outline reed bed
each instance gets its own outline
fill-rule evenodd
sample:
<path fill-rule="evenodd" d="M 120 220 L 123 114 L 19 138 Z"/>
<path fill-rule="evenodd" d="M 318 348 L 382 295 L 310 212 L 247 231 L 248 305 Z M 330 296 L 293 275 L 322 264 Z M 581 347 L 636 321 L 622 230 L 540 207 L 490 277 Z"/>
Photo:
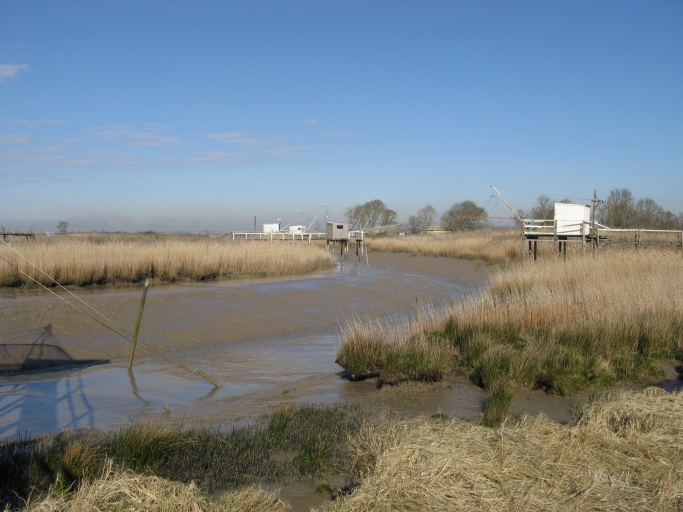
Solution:
<path fill-rule="evenodd" d="M 326 512 L 367 511 L 517 510 L 578 511 L 590 510 L 659 511 L 680 510 L 683 503 L 683 396 L 680 392 L 669 394 L 658 388 L 650 388 L 638 393 L 630 392 L 613 393 L 596 399 L 579 410 L 572 424 L 566 425 L 555 424 L 544 417 L 523 417 L 519 422 L 507 422 L 495 430 L 455 420 L 450 422 L 425 418 L 401 421 L 381 420 L 367 424 L 350 444 L 360 485 L 350 494 L 323 508 Z"/>
<path fill-rule="evenodd" d="M 521 237 L 519 229 L 484 229 L 473 231 L 466 231 L 455 233 L 423 234 L 400 237 L 377 237 L 370 239 L 369 246 L 371 250 L 380 252 L 409 253 L 424 256 L 434 256 L 486 261 L 491 264 L 497 264 L 521 260 Z M 540 250 L 552 254 L 552 247 L 546 248 L 541 244 Z"/>
<path fill-rule="evenodd" d="M 413 346 L 417 345 L 441 354 L 434 361 L 451 360 L 451 370 L 467 371 L 486 389 L 501 379 L 513 384 L 545 389 L 551 393 L 567 394 L 579 389 L 611 385 L 619 381 L 648 381 L 659 377 L 662 372 L 659 362 L 661 358 L 683 359 L 683 260 L 678 253 L 660 251 L 604 253 L 594 258 L 574 258 L 565 262 L 540 261 L 498 271 L 492 276 L 490 286 L 463 300 L 454 301 L 442 306 L 426 306 L 404 320 L 363 322 L 351 319 L 344 327 L 337 362 L 356 378 L 376 376 L 389 364 L 390 354 L 400 351 L 408 360 Z"/>
<path fill-rule="evenodd" d="M 335 266 L 334 258 L 321 247 L 296 242 L 234 242 L 221 238 L 125 236 L 63 236 L 24 241 L 14 239 L 10 245 L 62 285 L 80 285 L 137 283 L 149 278 L 161 281 L 192 280 L 196 281 L 243 277 L 271 277 L 305 273 Z M 7 246 L 1 245 L 0 255 L 5 261 L 0 261 L 0 287 L 36 286 L 17 269 L 21 269 L 46 286 L 53 286 L 52 281 L 39 272 Z"/>

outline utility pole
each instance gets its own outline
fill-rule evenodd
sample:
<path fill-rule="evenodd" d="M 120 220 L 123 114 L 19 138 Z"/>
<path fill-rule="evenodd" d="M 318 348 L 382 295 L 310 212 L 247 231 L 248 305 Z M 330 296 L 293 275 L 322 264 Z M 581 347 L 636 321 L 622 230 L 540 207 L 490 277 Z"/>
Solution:
<path fill-rule="evenodd" d="M 256 215 L 255 217 L 254 215 L 254 231 L 256 234 L 257 226 Z"/>
<path fill-rule="evenodd" d="M 328 217 L 328 205 L 322 205 L 320 206 L 325 208 L 325 229 L 327 229 Z"/>
<path fill-rule="evenodd" d="M 591 235 L 593 238 L 593 247 L 595 252 L 595 248 L 599 248 L 599 237 L 595 229 L 596 215 L 596 209 L 603 201 L 598 199 L 597 195 L 597 191 L 595 188 L 592 202 L 591 221 Z"/>

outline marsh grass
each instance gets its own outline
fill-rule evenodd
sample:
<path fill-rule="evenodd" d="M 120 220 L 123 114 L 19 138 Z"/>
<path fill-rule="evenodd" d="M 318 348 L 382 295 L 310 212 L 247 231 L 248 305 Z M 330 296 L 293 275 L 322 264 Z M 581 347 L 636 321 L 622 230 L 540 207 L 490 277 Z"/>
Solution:
<path fill-rule="evenodd" d="M 453 347 L 442 338 L 422 331 L 422 325 L 429 325 L 429 317 L 435 311 L 428 305 L 420 308 L 406 322 L 398 321 L 389 324 L 376 320 L 364 321 L 357 318 L 349 319 L 343 329 L 343 339 L 335 361 L 344 368 L 352 380 L 360 380 L 378 377 L 380 384 L 395 384 L 406 380 L 432 382 L 441 380 L 452 364 L 454 355 Z"/>
<path fill-rule="evenodd" d="M 540 261 L 498 271 L 491 278 L 490 286 L 463 300 L 454 301 L 444 306 L 425 306 L 416 314 L 399 321 L 353 321 L 344 326 L 337 361 L 353 376 L 376 375 L 401 352 L 405 361 L 415 362 L 413 344 L 439 351 L 442 357 L 421 360 L 433 366 L 435 377 L 451 370 L 469 373 L 485 390 L 500 378 L 516 385 L 545 389 L 551 393 L 566 395 L 582 389 L 611 386 L 618 382 L 647 382 L 662 377 L 660 359 L 683 359 L 683 259 L 674 252 L 653 251 L 603 254 L 595 258 L 577 258 L 564 262 Z M 452 363 L 444 368 L 444 360 Z"/>
<path fill-rule="evenodd" d="M 619 392 L 597 397 L 578 410 L 574 421 L 567 425 L 556 424 L 544 417 L 524 417 L 492 429 L 457 421 L 446 422 L 427 418 L 397 421 L 385 419 L 367 423 L 349 444 L 360 485 L 353 492 L 324 507 L 327 512 L 408 510 L 415 511 L 459 510 L 569 510 L 679 511 L 683 498 L 683 462 L 680 447 L 683 430 L 683 396 L 680 392 L 669 394 L 659 388 L 650 388 L 642 392 Z"/>
<path fill-rule="evenodd" d="M 344 447 L 347 437 L 359 429 L 362 419 L 359 408 L 345 405 L 318 406 L 302 405 L 281 407 L 263 416 L 254 426 L 228 429 L 213 427 L 184 428 L 160 423 L 143 423 L 124 426 L 115 431 L 85 430 L 66 431 L 32 440 L 22 439 L 0 442 L 0 468 L 3 472 L 3 504 L 19 505 L 33 491 L 41 494 L 51 489 L 55 492 L 71 492 L 98 477 L 105 462 L 110 461 L 116 468 L 189 484 L 193 482 L 204 492 L 213 493 L 238 486 L 261 482 L 286 481 L 317 476 L 327 472 L 348 472 L 350 460 Z M 282 460 L 276 455 L 283 452 L 294 453 L 293 460 Z"/>
<path fill-rule="evenodd" d="M 499 379 L 490 384 L 487 389 L 485 399 L 485 408 L 484 415 L 481 421 L 482 425 L 488 427 L 497 427 L 501 425 L 507 416 L 514 396 L 508 381 L 503 379 Z"/>
<path fill-rule="evenodd" d="M 39 238 L 35 240 L 12 240 L 11 245 L 46 273 L 62 284 L 79 286 L 109 284 L 137 283 L 149 278 L 164 282 L 183 280 L 199 281 L 243 277 L 272 277 L 304 273 L 335 266 L 334 257 L 318 245 L 294 242 L 232 242 L 225 238 L 164 237 L 123 235 L 70 236 Z M 37 286 L 17 270 L 16 266 L 46 286 L 55 285 L 3 244 L 0 248 L 0 255 L 12 264 L 0 260 L 0 287 Z"/>
<path fill-rule="evenodd" d="M 433 256 L 485 261 L 491 264 L 497 264 L 521 260 L 521 237 L 519 229 L 485 229 L 452 233 L 410 235 L 403 237 L 378 237 L 370 239 L 369 248 L 373 251 L 382 252 L 409 253 L 424 256 Z M 541 254 L 552 254 L 552 247 L 547 248 L 540 244 Z"/>

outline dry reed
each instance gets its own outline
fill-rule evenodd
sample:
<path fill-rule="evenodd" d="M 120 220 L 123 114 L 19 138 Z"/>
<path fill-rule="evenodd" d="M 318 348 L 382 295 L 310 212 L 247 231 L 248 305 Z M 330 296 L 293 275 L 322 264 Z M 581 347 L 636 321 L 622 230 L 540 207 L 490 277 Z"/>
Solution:
<path fill-rule="evenodd" d="M 193 483 L 188 484 L 173 482 L 151 475 L 141 475 L 128 470 L 117 469 L 108 459 L 100 477 L 83 483 L 72 492 L 57 491 L 53 490 L 44 498 L 27 504 L 25 511 L 30 512 L 90 512 L 94 510 L 139 511 L 166 511 L 170 510 L 184 512 L 214 511 L 243 512 L 284 512 L 291 511 L 291 505 L 280 500 L 276 492 L 268 492 L 251 487 L 228 493 L 216 499 L 210 498 Z"/>
<path fill-rule="evenodd" d="M 683 394 L 668 394 L 659 388 L 649 388 L 642 393 L 622 392 L 598 399 L 582 408 L 572 425 L 559 425 L 543 417 L 524 417 L 517 423 L 507 422 L 497 429 L 474 426 L 461 421 L 447 422 L 424 418 L 400 421 L 383 420 L 367 424 L 350 443 L 361 484 L 354 492 L 323 508 L 327 512 L 403 510 L 407 511 L 478 510 L 574 510 L 675 511 L 683 507 Z"/>
<path fill-rule="evenodd" d="M 468 231 L 453 233 L 410 235 L 403 237 L 375 237 L 370 240 L 369 245 L 371 250 L 379 252 L 410 253 L 415 255 L 446 257 L 475 260 L 482 260 L 492 264 L 521 260 L 521 237 L 519 229 L 484 229 L 486 230 Z"/>
<path fill-rule="evenodd" d="M 334 258 L 321 247 L 296 242 L 232 242 L 224 238 L 156 237 L 136 236 L 87 237 L 67 236 L 24 241 L 15 239 L 10 245 L 63 285 L 77 285 L 135 283 L 149 278 L 172 282 L 179 279 L 202 280 L 239 277 L 271 277 L 304 273 L 335 266 Z M 0 261 L 0 286 L 11 287 L 31 285 L 31 281 L 14 268 L 19 268 L 47 286 L 53 284 L 8 247 L 1 245 L 0 256 L 7 261 Z"/>
<path fill-rule="evenodd" d="M 586 386 L 609 385 L 621 380 L 635 381 L 652 379 L 661 373 L 657 358 L 683 358 L 683 261 L 677 253 L 652 251 L 647 253 L 619 252 L 602 254 L 595 258 L 574 258 L 566 262 L 541 261 L 518 266 L 494 273 L 489 287 L 466 299 L 452 302 L 446 306 L 425 308 L 421 313 L 403 321 L 350 322 L 344 329 L 338 360 L 346 369 L 345 362 L 355 375 L 386 363 L 377 355 L 387 352 L 388 346 L 423 340 L 446 351 L 449 347 L 460 353 L 459 366 L 474 370 L 484 388 L 498 378 L 513 379 L 521 383 L 563 394 Z"/>

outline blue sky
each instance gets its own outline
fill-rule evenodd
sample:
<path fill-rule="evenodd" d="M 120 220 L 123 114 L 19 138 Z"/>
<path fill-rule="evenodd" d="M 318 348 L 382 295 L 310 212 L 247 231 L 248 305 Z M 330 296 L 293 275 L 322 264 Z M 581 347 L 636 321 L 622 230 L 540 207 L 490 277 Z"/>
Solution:
<path fill-rule="evenodd" d="M 539 193 L 589 199 L 595 187 L 603 198 L 613 188 L 629 187 L 637 198 L 651 197 L 676 214 L 683 210 L 683 4 L 679 1 L 450 1 L 272 1 L 237 2 L 111 1 L 0 1 L 0 223 L 9 228 L 54 229 L 59 219 L 68 221 L 72 230 L 238 230 L 278 219 L 308 224 L 328 206 L 332 218 L 341 218 L 346 206 L 380 198 L 404 220 L 429 202 L 441 213 L 454 203 L 470 198 L 496 215 L 508 215 L 506 208 L 490 199 L 490 184 L 496 184 L 515 207 L 529 208 Z"/>

